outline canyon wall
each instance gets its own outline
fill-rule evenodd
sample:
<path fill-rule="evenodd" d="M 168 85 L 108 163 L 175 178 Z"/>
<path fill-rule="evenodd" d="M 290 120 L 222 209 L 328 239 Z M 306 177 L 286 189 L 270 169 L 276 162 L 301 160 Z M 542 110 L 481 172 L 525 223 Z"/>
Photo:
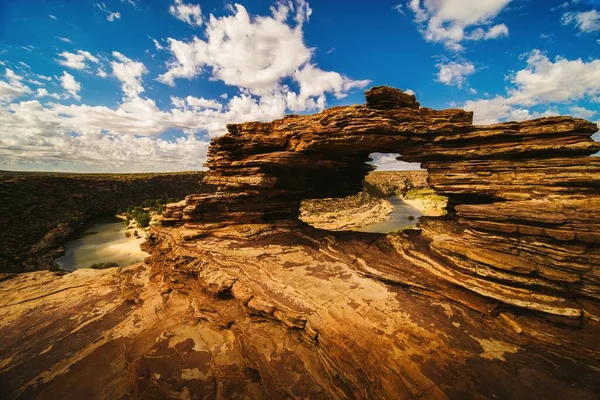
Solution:
<path fill-rule="evenodd" d="M 423 170 L 391 171 L 381 171 L 377 170 L 370 173 L 365 177 L 364 185 L 367 192 L 377 196 L 387 197 L 396 195 L 400 193 L 404 193 L 413 188 L 420 189 L 429 187 L 427 180 L 428 175 L 427 171 Z"/>
<path fill-rule="evenodd" d="M 85 221 L 94 216 L 115 212 L 120 209 L 141 204 L 145 199 L 182 199 L 186 194 L 206 191 L 208 187 L 201 182 L 204 176 L 202 172 L 153 174 L 85 174 L 16 172 L 0 171 L 0 265 L 0 272 L 22 272 L 27 270 L 46 269 L 52 267 L 54 259 L 59 255 L 59 249 L 68 236 L 81 226 Z"/>

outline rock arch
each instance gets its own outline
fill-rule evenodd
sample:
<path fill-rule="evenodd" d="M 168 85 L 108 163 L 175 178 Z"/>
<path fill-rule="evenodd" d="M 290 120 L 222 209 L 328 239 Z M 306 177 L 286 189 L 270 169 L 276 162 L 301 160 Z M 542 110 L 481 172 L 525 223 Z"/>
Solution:
<path fill-rule="evenodd" d="M 303 199 L 347 196 L 360 191 L 362 179 L 373 168 L 365 163 L 372 152 L 400 153 L 403 161 L 420 162 L 429 173 L 430 184 L 440 194 L 449 197 L 454 212 L 443 221 L 427 221 L 420 223 L 422 230 L 419 240 L 424 240 L 435 262 L 420 262 L 418 252 L 412 253 L 414 262 L 440 278 L 506 304 L 576 321 L 594 310 L 600 297 L 600 213 L 600 158 L 588 157 L 600 150 L 600 144 L 593 141 L 590 136 L 598 130 L 596 124 L 583 120 L 565 116 L 481 126 L 472 124 L 473 113 L 458 109 L 436 110 L 420 106 L 414 96 L 384 85 L 365 92 L 366 104 L 331 108 L 314 115 L 293 115 L 268 123 L 255 122 L 227 125 L 228 133 L 212 142 L 209 150 L 205 182 L 219 186 L 216 194 L 188 196 L 184 202 L 168 205 L 164 224 L 184 224 L 191 232 L 186 238 L 192 239 L 217 227 L 230 224 L 254 224 L 296 219 Z"/>
<path fill-rule="evenodd" d="M 366 104 L 331 108 L 314 115 L 292 115 L 269 123 L 255 122 L 227 125 L 228 133 L 212 142 L 208 152 L 206 183 L 218 186 L 217 194 L 188 196 L 185 204 L 170 207 L 166 214 L 167 223 L 200 222 L 254 223 L 297 217 L 300 201 L 304 199 L 346 196 L 360 191 L 363 179 L 373 168 L 366 164 L 369 154 L 375 152 L 398 153 L 404 161 L 421 163 L 430 173 L 431 183 L 436 190 L 455 199 L 466 196 L 508 200 L 541 198 L 562 189 L 548 180 L 528 183 L 506 179 L 518 170 L 523 180 L 523 171 L 553 165 L 555 169 L 563 167 L 573 172 L 561 191 L 589 191 L 589 184 L 576 179 L 583 176 L 577 166 L 587 169 L 598 165 L 598 161 L 586 157 L 600 150 L 600 145 L 590 138 L 597 129 L 596 125 L 585 120 L 568 117 L 552 117 L 518 123 L 513 122 L 484 126 L 472 125 L 473 113 L 458 109 L 437 110 L 421 107 L 414 96 L 383 85 L 366 91 Z"/>

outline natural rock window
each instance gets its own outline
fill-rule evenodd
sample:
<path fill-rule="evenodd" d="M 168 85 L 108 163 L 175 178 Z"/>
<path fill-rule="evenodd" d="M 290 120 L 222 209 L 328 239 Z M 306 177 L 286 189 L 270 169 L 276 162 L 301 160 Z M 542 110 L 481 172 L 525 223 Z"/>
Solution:
<path fill-rule="evenodd" d="M 301 208 L 300 219 L 310 225 L 321 229 L 334 230 L 354 230 L 375 233 L 386 233 L 403 230 L 414 226 L 422 216 L 441 216 L 446 214 L 447 198 L 437 195 L 429 186 L 427 180 L 428 174 L 426 170 L 421 169 L 419 163 L 410 163 L 399 161 L 400 155 L 396 153 L 370 153 L 368 165 L 372 165 L 375 170 L 368 174 L 363 183 L 363 188 L 359 193 L 341 198 L 303 200 Z"/>
<path fill-rule="evenodd" d="M 375 87 L 365 92 L 366 104 L 331 108 L 314 115 L 293 115 L 269 123 L 255 122 L 228 125 L 228 134 L 213 140 L 209 148 L 205 183 L 219 186 L 215 194 L 188 195 L 184 202 L 167 206 L 162 223 L 181 227 L 179 234 L 185 242 L 205 236 L 260 238 L 286 231 L 295 234 L 307 228 L 297 223 L 302 201 L 306 199 L 342 198 L 361 192 L 364 178 L 373 168 L 367 164 L 371 153 L 384 151 L 401 154 L 404 161 L 419 162 L 429 175 L 428 180 L 437 193 L 448 197 L 448 215 L 443 218 L 429 218 L 420 221 L 418 239 L 413 243 L 411 237 L 391 238 L 386 248 L 401 252 L 395 256 L 414 267 L 425 269 L 438 278 L 504 304 L 550 315 L 578 325 L 588 313 L 598 320 L 598 306 L 586 308 L 587 300 L 597 301 L 600 297 L 596 266 L 600 264 L 600 251 L 598 178 L 599 158 L 589 156 L 600 151 L 600 145 L 590 137 L 599 130 L 595 123 L 567 116 L 487 125 L 474 125 L 472 112 L 456 109 L 436 110 L 421 106 L 413 95 L 388 87 Z M 430 253 L 436 258 L 423 262 Z"/>

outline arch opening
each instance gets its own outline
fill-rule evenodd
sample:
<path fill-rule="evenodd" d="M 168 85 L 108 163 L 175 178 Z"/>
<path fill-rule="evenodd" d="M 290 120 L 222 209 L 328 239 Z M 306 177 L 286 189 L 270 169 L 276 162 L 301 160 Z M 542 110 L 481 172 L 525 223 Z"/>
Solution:
<path fill-rule="evenodd" d="M 299 219 L 316 228 L 337 231 L 357 231 L 375 233 L 388 233 L 412 228 L 422 216 L 437 217 L 445 215 L 448 199 L 435 193 L 428 185 L 428 171 L 421 168 L 420 163 L 410 163 L 402 161 L 399 153 L 371 153 L 366 163 L 374 169 L 364 178 L 362 190 L 355 194 L 340 198 L 309 199 L 302 201 Z"/>

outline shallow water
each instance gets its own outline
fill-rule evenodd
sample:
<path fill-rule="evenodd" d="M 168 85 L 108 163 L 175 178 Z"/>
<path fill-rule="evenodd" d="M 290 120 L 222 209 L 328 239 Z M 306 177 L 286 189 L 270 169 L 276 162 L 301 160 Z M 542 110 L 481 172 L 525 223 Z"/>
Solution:
<path fill-rule="evenodd" d="M 361 227 L 355 229 L 356 231 L 374 233 L 388 233 L 403 227 L 416 224 L 418 220 L 423 214 L 421 211 L 405 202 L 402 198 L 395 196 L 388 198 L 388 200 L 394 206 L 394 210 L 389 214 L 387 219 L 383 221 Z M 410 218 L 412 215 L 413 219 Z"/>
<path fill-rule="evenodd" d="M 89 268 L 92 264 L 113 262 L 123 267 L 143 260 L 148 254 L 140 249 L 140 245 L 145 238 L 134 238 L 132 229 L 130 229 L 131 237 L 126 237 L 126 225 L 119 218 L 113 217 L 93 221 L 85 226 L 80 235 L 65 244 L 65 255 L 56 260 L 60 267 L 66 270 L 73 270 L 83 268 Z"/>

